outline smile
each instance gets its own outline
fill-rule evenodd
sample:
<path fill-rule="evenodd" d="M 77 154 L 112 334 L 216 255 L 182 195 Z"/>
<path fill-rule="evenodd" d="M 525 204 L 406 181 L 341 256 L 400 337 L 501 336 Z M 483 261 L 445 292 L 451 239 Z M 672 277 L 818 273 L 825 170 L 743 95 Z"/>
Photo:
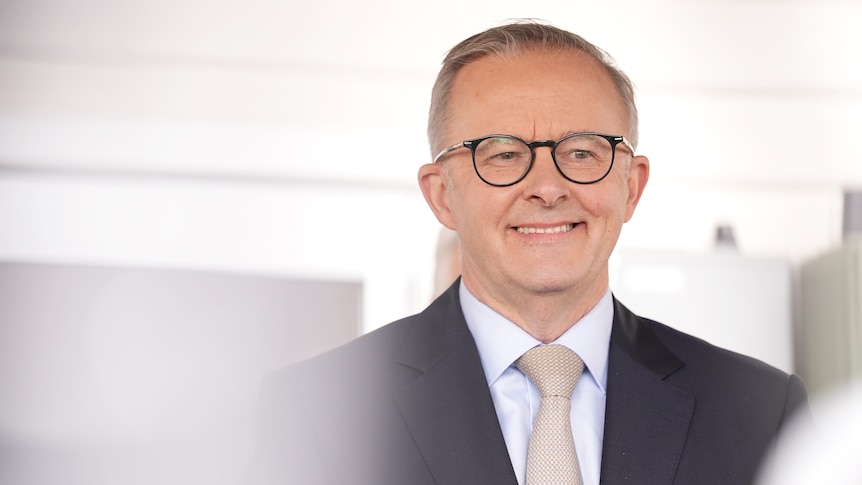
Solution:
<path fill-rule="evenodd" d="M 566 232 L 571 231 L 575 226 L 574 222 L 569 224 L 547 228 L 523 227 L 516 227 L 516 229 L 519 233 L 526 234 L 548 234 Z"/>

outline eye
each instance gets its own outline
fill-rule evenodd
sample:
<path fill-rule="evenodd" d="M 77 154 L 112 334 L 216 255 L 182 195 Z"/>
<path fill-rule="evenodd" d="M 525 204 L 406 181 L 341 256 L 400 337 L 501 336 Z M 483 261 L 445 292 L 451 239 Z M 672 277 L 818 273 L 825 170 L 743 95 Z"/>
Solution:
<path fill-rule="evenodd" d="M 476 163 L 482 165 L 508 165 L 529 163 L 530 157 L 530 151 L 528 146 L 516 139 L 505 137 L 493 137 L 482 141 L 476 148 Z"/>
<path fill-rule="evenodd" d="M 581 160 L 588 159 L 595 156 L 593 153 L 587 150 L 574 150 L 570 152 L 563 154 L 566 158 L 568 158 Z"/>
<path fill-rule="evenodd" d="M 555 153 L 558 163 L 563 164 L 575 164 L 580 165 L 598 163 L 604 163 L 610 159 L 611 153 L 611 147 L 605 138 L 592 135 L 577 135 L 564 140 L 558 145 Z"/>

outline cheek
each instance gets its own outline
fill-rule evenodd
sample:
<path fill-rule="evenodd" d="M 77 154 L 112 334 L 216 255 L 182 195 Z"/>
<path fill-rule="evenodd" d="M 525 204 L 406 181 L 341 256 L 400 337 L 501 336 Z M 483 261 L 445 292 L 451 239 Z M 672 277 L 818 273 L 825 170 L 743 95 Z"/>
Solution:
<path fill-rule="evenodd" d="M 592 214 L 597 217 L 601 217 L 605 215 L 604 205 L 601 199 L 594 199 L 594 204 L 591 210 Z"/>
<path fill-rule="evenodd" d="M 483 192 L 481 187 L 476 187 L 469 184 L 462 184 L 453 191 L 450 203 L 452 208 L 452 214 L 456 224 L 458 231 L 465 234 L 470 233 L 482 232 L 481 227 L 486 226 L 495 218 L 494 206 L 491 195 Z"/>
<path fill-rule="evenodd" d="M 472 181 L 468 183 L 461 183 L 454 192 L 457 205 L 462 219 L 482 225 L 492 224 L 500 219 L 502 214 L 512 203 L 511 198 L 505 188 L 497 188 L 489 186 L 478 180 L 476 184 Z"/>
<path fill-rule="evenodd" d="M 607 216 L 609 207 L 613 205 L 612 198 L 607 190 L 584 190 L 578 197 L 580 204 L 593 218 L 602 219 Z M 599 188 L 594 186 L 588 186 L 585 188 L 594 189 Z"/>
<path fill-rule="evenodd" d="M 614 231 L 613 226 L 617 225 L 621 225 L 626 214 L 626 199 L 625 190 L 620 189 L 618 186 L 610 190 L 597 190 L 587 192 L 581 199 L 581 204 L 595 220 L 601 221 L 608 226 L 606 231 Z"/>

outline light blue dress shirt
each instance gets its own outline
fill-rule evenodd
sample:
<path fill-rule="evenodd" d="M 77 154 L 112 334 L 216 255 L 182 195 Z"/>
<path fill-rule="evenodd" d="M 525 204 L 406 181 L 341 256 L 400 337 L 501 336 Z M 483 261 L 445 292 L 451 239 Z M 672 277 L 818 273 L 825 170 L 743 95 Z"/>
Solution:
<path fill-rule="evenodd" d="M 513 467 L 519 484 L 525 484 L 527 452 L 532 425 L 536 417 L 541 397 L 537 387 L 513 364 L 523 353 L 541 342 L 475 298 L 462 282 L 460 286 L 461 307 L 467 323 L 476 343 Z M 584 485 L 599 485 L 605 411 L 608 355 L 613 316 L 612 296 L 609 288 L 596 306 L 554 342 L 568 347 L 577 353 L 585 362 L 585 370 L 573 392 L 571 412 L 572 429 Z"/>

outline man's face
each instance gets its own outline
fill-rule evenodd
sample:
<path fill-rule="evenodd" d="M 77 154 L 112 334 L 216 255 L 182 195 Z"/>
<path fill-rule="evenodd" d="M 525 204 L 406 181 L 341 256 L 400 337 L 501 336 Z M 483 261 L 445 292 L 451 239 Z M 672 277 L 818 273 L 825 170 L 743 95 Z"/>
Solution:
<path fill-rule="evenodd" d="M 524 296 L 560 292 L 587 297 L 600 296 L 607 286 L 607 261 L 615 245 L 623 223 L 631 218 L 648 176 L 648 160 L 644 157 L 634 157 L 620 144 L 611 174 L 598 183 L 583 186 L 566 180 L 555 168 L 549 148 L 537 147 L 534 165 L 524 180 L 507 188 L 487 185 L 474 172 L 469 148 L 451 151 L 440 163 L 425 165 L 419 171 L 420 184 L 427 201 L 442 224 L 457 231 L 462 245 L 462 275 L 469 289 L 484 301 L 493 300 L 513 304 Z M 573 51 L 553 53 L 531 52 L 507 59 L 489 55 L 462 68 L 455 81 L 449 104 L 449 116 L 441 139 L 445 146 L 491 134 L 510 134 L 526 140 L 558 140 L 568 133 L 590 131 L 614 135 L 628 135 L 625 110 L 609 76 L 595 60 Z"/>

